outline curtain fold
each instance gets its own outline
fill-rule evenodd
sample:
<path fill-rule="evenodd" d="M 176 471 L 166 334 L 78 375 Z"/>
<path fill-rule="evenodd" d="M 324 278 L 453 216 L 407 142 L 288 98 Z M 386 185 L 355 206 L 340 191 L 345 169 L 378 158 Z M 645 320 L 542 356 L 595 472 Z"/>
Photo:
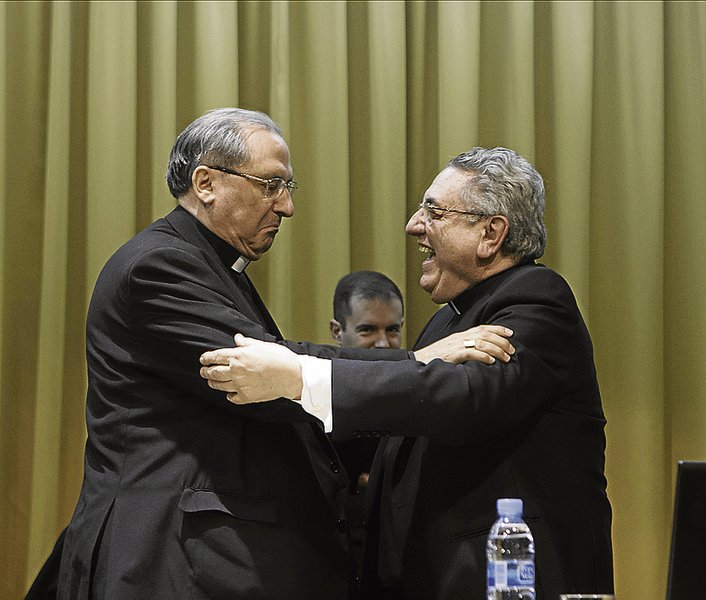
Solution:
<path fill-rule="evenodd" d="M 61 391 L 54 383 L 62 378 L 64 367 L 63 341 L 65 333 L 66 284 L 65 269 L 69 241 L 67 224 L 69 203 L 68 154 L 45 157 L 44 190 L 51 190 L 51 199 L 45 199 L 43 221 L 42 259 L 38 274 L 40 282 L 38 318 L 38 337 L 36 379 L 36 399 L 34 419 L 34 442 L 30 456 L 32 460 L 31 478 L 29 546 L 28 551 L 30 556 L 46 552 L 44 531 L 53 530 L 57 522 L 63 518 L 56 500 L 56 491 L 60 485 L 58 469 L 45 470 L 44 465 L 46 457 L 60 454 L 61 430 L 55 425 L 60 422 L 62 400 Z M 62 143 L 69 136 L 70 88 L 68 74 L 70 67 L 70 14 L 60 6 L 51 22 L 47 108 L 46 149 Z"/>
<path fill-rule="evenodd" d="M 82 478 L 85 396 L 84 321 L 94 280 L 108 256 L 137 231 L 175 206 L 164 181 L 169 150 L 179 130 L 206 110 L 223 105 L 267 111 L 283 127 L 299 187 L 295 218 L 287 221 L 272 250 L 248 270 L 287 338 L 327 342 L 333 288 L 349 270 L 376 269 L 392 276 L 406 295 L 408 344 L 436 308 L 418 285 L 421 257 L 403 227 L 431 180 L 449 159 L 474 145 L 512 147 L 533 161 L 546 180 L 548 247 L 544 262 L 560 271 L 573 287 L 592 333 L 608 424 L 607 473 L 613 510 L 617 597 L 653 600 L 664 597 L 676 460 L 706 458 L 706 353 L 700 342 L 706 330 L 706 170 L 706 4 L 695 2 L 108 2 L 9 2 L 0 4 L 0 294 L 0 553 L 0 598 L 21 598 L 71 514 Z"/>
<path fill-rule="evenodd" d="M 663 425 L 666 412 L 663 363 L 665 273 L 669 267 L 663 256 L 665 192 L 664 183 L 664 124 L 663 7 L 660 3 L 646 4 L 634 15 L 627 3 L 601 3 L 596 6 L 596 55 L 599 62 L 595 66 L 592 165 L 591 261 L 590 312 L 602 389 L 606 399 L 610 445 L 609 485 L 612 496 L 623 497 L 627 505 L 615 515 L 614 528 L 616 573 L 624 573 L 634 569 L 625 544 L 628 539 L 635 547 L 655 549 L 651 567 L 631 586 L 637 596 L 650 594 L 664 586 L 669 545 L 671 489 L 665 452 L 668 432 Z M 645 499 L 636 510 L 627 509 L 628 498 Z"/>
<path fill-rule="evenodd" d="M 703 266 L 703 258 L 706 254 L 706 211 L 704 207 L 704 191 L 706 187 L 706 113 L 703 108 L 706 95 L 706 9 L 695 4 L 677 10 L 669 4 L 665 11 L 665 70 L 668 74 L 665 87 L 665 195 L 670 201 L 665 203 L 664 219 L 666 233 L 664 243 L 665 271 L 664 278 L 665 330 L 664 347 L 665 397 L 668 409 L 665 413 L 665 425 L 667 429 L 667 454 L 670 465 L 683 458 L 703 458 L 706 454 L 706 436 L 703 429 L 706 418 L 706 379 L 701 376 L 706 359 L 706 352 L 699 342 L 706 331 L 706 271 Z"/>
<path fill-rule="evenodd" d="M 588 305 L 590 252 L 591 248 L 589 227 L 591 210 L 591 158 L 594 64 L 594 5 L 590 3 L 547 3 L 539 6 L 535 28 L 548 34 L 537 36 L 536 43 L 537 62 L 535 67 L 538 81 L 536 116 L 538 122 L 535 144 L 538 163 L 546 165 L 544 173 L 548 202 L 546 219 L 549 241 L 546 257 L 570 282 L 586 318 Z"/>

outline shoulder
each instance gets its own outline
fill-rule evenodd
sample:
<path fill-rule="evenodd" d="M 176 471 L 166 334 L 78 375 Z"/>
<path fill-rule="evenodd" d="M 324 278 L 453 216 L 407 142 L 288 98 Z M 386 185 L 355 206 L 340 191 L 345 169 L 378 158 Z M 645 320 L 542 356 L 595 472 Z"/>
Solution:
<path fill-rule="evenodd" d="M 482 322 L 489 322 L 511 314 L 544 323 L 551 321 L 556 324 L 577 323 L 581 321 L 580 312 L 574 295 L 567 281 L 555 271 L 543 265 L 531 263 L 517 266 L 496 276 L 493 281 L 489 280 L 478 301 L 475 317 Z"/>
<path fill-rule="evenodd" d="M 207 249 L 186 240 L 175 231 L 165 219 L 159 219 L 130 239 L 108 259 L 98 278 L 96 289 L 118 288 L 124 293 L 129 293 L 130 288 L 139 285 L 164 284 L 170 282 L 186 283 L 192 276 L 202 278 L 214 273 L 213 260 L 209 258 Z"/>
<path fill-rule="evenodd" d="M 192 256 L 203 261 L 208 251 L 206 247 L 199 245 L 192 240 L 188 240 L 178 231 L 164 217 L 152 223 L 129 240 L 114 253 L 107 262 L 106 267 L 114 263 L 114 267 L 130 269 L 133 265 L 154 262 L 168 261 L 180 256 Z"/>
<path fill-rule="evenodd" d="M 499 275 L 499 277 L 505 276 L 506 282 L 529 282 L 550 283 L 562 286 L 568 285 L 565 279 L 559 273 L 543 264 L 532 262 L 516 266 Z"/>
<path fill-rule="evenodd" d="M 157 220 L 130 239 L 114 253 L 115 258 L 128 260 L 135 257 L 139 258 L 142 254 L 162 251 L 167 252 L 182 250 L 194 253 L 200 251 L 198 247 L 188 241 L 174 229 L 166 219 L 162 218 Z"/>
<path fill-rule="evenodd" d="M 496 293 L 504 294 L 534 296 L 547 296 L 560 297 L 573 300 L 573 293 L 568 283 L 559 273 L 544 265 L 537 263 L 530 263 L 515 267 L 499 275 L 498 285 L 495 287 Z"/>

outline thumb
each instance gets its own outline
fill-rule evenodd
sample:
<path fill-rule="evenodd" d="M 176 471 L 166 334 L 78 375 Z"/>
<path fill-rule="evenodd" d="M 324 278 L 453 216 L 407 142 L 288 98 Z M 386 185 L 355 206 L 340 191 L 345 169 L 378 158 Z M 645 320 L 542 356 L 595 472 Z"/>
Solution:
<path fill-rule="evenodd" d="M 238 333 L 234 335 L 234 340 L 236 347 L 244 347 L 256 345 L 263 342 L 254 338 L 247 337 L 242 334 Z"/>

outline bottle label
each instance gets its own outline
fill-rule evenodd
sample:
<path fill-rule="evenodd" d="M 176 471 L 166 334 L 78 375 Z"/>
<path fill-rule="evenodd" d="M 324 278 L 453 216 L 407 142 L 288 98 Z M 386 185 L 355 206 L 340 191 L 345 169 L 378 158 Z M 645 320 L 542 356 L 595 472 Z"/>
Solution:
<path fill-rule="evenodd" d="M 517 587 L 534 588 L 534 565 L 532 560 L 508 560 L 506 561 L 489 561 L 487 575 L 489 588 L 500 587 Z"/>

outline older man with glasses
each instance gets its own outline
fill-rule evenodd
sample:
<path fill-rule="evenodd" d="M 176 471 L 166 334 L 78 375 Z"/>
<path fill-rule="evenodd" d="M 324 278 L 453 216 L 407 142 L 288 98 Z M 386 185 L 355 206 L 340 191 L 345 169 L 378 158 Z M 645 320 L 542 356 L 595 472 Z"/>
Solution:
<path fill-rule="evenodd" d="M 234 108 L 214 110 L 192 122 L 177 138 L 170 157 L 166 181 L 179 206 L 128 241 L 108 260 L 97 281 L 87 316 L 88 395 L 84 482 L 76 509 L 65 535 L 57 597 L 66 600 L 96 598 L 292 600 L 347 599 L 353 582 L 343 505 L 348 480 L 319 421 L 289 401 L 253 407 L 235 406 L 205 384 L 193 367 L 206 349 L 231 343 L 236 332 L 267 341 L 282 340 L 276 325 L 243 269 L 269 250 L 284 219 L 294 214 L 292 170 L 288 148 L 277 125 L 266 114 Z M 346 352 L 335 348 L 288 343 L 299 352 L 331 356 Z M 407 351 L 393 350 L 387 355 L 391 360 L 409 359 Z"/>
<path fill-rule="evenodd" d="M 223 348 L 202 355 L 202 375 L 238 405 L 259 402 L 286 395 L 324 422 L 336 440 L 359 436 L 373 430 L 391 433 L 377 452 L 368 487 L 373 491 L 363 585 L 363 598 L 419 600 L 486 599 L 486 540 L 498 498 L 521 498 L 536 545 L 536 599 L 554 600 L 563 592 L 612 592 L 611 512 L 604 475 L 605 421 L 595 370 L 591 340 L 569 286 L 556 272 L 535 262 L 543 254 L 545 243 L 543 180 L 529 162 L 511 150 L 475 148 L 453 159 L 432 183 L 406 228 L 424 254 L 420 285 L 441 308 L 424 328 L 416 343 L 417 348 L 482 322 L 512 329 L 515 352 L 508 364 L 462 364 L 310 359 L 304 363 L 283 347 L 237 337 L 237 348 Z M 265 376 L 279 384 L 269 390 L 258 381 Z M 314 389 L 316 377 L 329 384 L 328 389 Z M 469 347 L 480 343 L 468 334 Z"/>

